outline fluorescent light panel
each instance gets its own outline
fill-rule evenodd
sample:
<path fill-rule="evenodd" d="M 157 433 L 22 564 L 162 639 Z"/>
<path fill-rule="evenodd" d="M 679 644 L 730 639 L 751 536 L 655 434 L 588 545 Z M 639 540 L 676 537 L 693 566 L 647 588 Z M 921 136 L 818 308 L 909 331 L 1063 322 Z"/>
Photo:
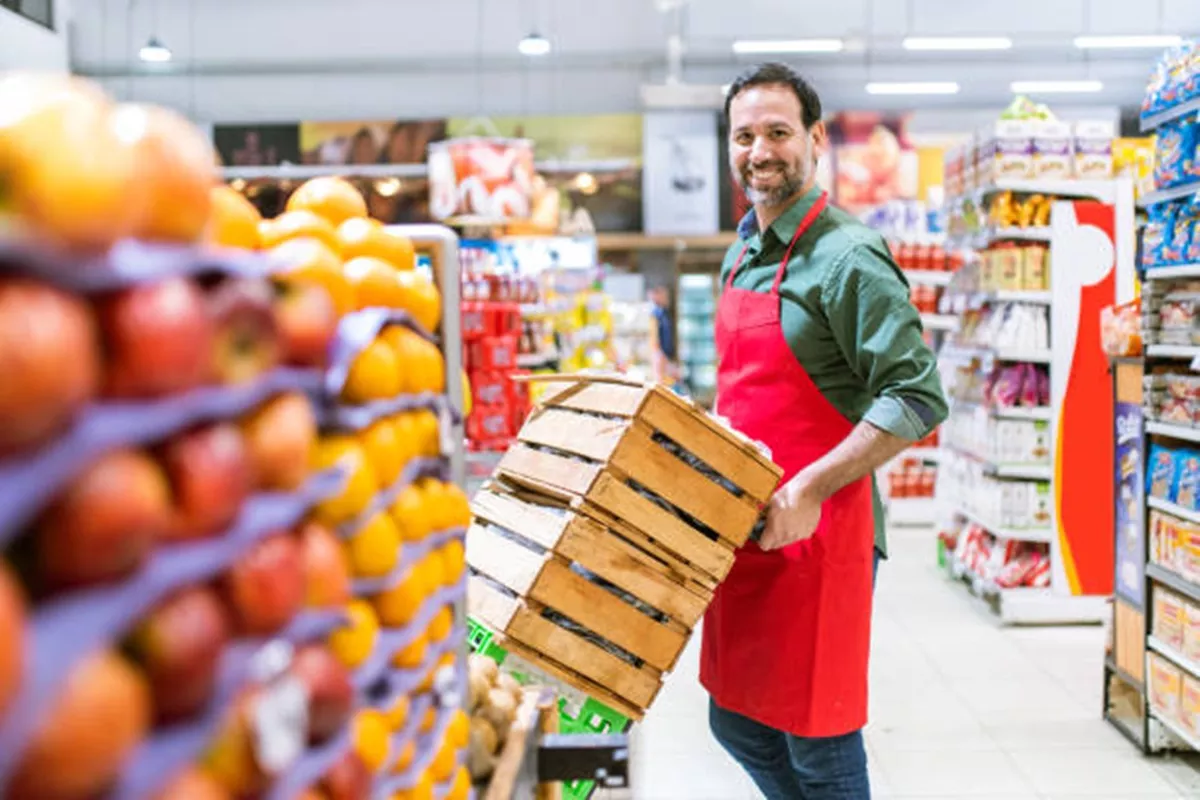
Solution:
<path fill-rule="evenodd" d="M 152 37 L 139 51 L 139 57 L 141 61 L 148 63 L 165 63 L 171 61 L 172 57 L 172 51 L 164 45 L 158 40 Z"/>
<path fill-rule="evenodd" d="M 518 44 L 518 50 L 522 55 L 531 56 L 543 56 L 548 54 L 551 49 L 551 44 L 549 40 L 537 34 L 532 34 L 522 39 Z"/>
<path fill-rule="evenodd" d="M 874 95 L 942 95 L 957 94 L 961 88 L 957 82 L 870 82 L 866 84 L 866 93 Z"/>
<path fill-rule="evenodd" d="M 1046 81 L 1015 81 L 1010 84 L 1011 91 L 1018 94 L 1077 93 L 1091 93 L 1103 91 L 1103 82 L 1096 80 L 1048 80 Z"/>
<path fill-rule="evenodd" d="M 776 40 L 738 40 L 733 43 L 733 52 L 739 54 L 798 53 L 841 52 L 845 46 L 843 39 L 833 38 L 815 38 L 813 39 Z"/>
<path fill-rule="evenodd" d="M 1078 49 L 1162 49 L 1179 45 L 1182 41 L 1182 37 L 1175 35 L 1084 35 L 1074 38 L 1074 44 Z"/>
<path fill-rule="evenodd" d="M 997 36 L 988 37 L 906 37 L 903 41 L 903 49 L 915 51 L 968 51 L 1007 50 L 1013 47 L 1012 38 Z"/>

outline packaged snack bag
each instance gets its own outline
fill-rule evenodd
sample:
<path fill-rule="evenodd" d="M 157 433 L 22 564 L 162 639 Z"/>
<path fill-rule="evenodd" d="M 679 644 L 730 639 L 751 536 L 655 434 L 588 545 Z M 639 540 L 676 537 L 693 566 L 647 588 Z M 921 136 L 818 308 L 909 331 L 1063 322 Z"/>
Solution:
<path fill-rule="evenodd" d="M 1177 472 L 1175 492 L 1172 501 L 1190 510 L 1197 510 L 1200 506 L 1200 453 L 1192 451 L 1177 451 Z"/>
<path fill-rule="evenodd" d="M 1181 204 L 1174 204 L 1174 212 L 1171 216 L 1164 232 L 1164 236 L 1161 246 L 1161 263 L 1169 265 L 1184 263 L 1186 254 L 1190 244 L 1192 225 L 1194 218 L 1188 215 Z"/>
<path fill-rule="evenodd" d="M 1195 156 L 1195 134 L 1194 117 L 1190 116 L 1163 126 L 1158 133 L 1156 144 L 1155 183 L 1158 188 L 1170 188 L 1186 182 L 1191 176 L 1192 161 Z"/>
<path fill-rule="evenodd" d="M 1141 265 L 1143 269 L 1150 268 L 1163 264 L 1163 245 L 1167 235 L 1167 231 L 1172 204 L 1159 204 L 1150 208 L 1147 223 L 1143 231 L 1142 242 Z"/>
<path fill-rule="evenodd" d="M 1169 499 L 1176 469 L 1172 450 L 1157 444 L 1152 444 L 1147 464 L 1147 490 L 1150 496 L 1162 499 Z"/>

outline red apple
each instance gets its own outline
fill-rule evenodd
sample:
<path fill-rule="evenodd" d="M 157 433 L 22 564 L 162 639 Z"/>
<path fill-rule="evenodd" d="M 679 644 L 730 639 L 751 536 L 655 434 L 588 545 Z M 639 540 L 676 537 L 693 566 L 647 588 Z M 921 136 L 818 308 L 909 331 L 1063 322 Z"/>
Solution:
<path fill-rule="evenodd" d="M 155 796 L 154 800 L 233 800 L 232 796 L 226 788 L 220 784 L 217 780 L 195 766 L 189 766 L 177 775 Z"/>
<path fill-rule="evenodd" d="M 87 303 L 64 292 L 24 279 L 0 280 L 0 375 L 5 376 L 0 395 L 0 456 L 38 444 L 64 427 L 72 417 L 97 391 L 100 369 L 100 350 L 97 332 Z"/>
<path fill-rule="evenodd" d="M 302 608 L 304 597 L 304 578 L 300 546 L 288 532 L 284 531 L 269 536 L 257 544 L 230 569 L 224 580 L 224 589 L 239 632 L 250 635 L 275 633 L 290 621 Z"/>
<path fill-rule="evenodd" d="M 338 325 L 337 309 L 326 290 L 315 284 L 302 281 L 289 281 L 278 284 L 279 294 L 274 303 L 274 313 L 281 337 L 284 361 L 291 365 L 320 367 L 326 364 L 329 347 L 336 333 Z"/>
<path fill-rule="evenodd" d="M 347 669 L 324 645 L 312 644 L 299 649 L 292 661 L 291 672 L 305 685 L 309 695 L 309 710 L 308 733 L 309 743 L 314 745 L 326 741 L 343 728 L 350 717 L 354 706 L 355 693 Z"/>
<path fill-rule="evenodd" d="M 102 456 L 77 477 L 45 512 L 37 525 L 36 541 L 38 570 L 46 589 L 57 590 L 122 578 L 140 567 L 148 555 L 157 537 L 166 531 L 171 521 L 170 487 L 159 465 L 145 453 L 135 450 L 116 450 Z"/>
<path fill-rule="evenodd" d="M 367 800 L 370 796 L 372 777 L 363 760 L 351 749 L 343 755 L 326 774 L 321 784 L 325 794 L 331 800 Z"/>
<path fill-rule="evenodd" d="M 170 541 L 194 539 L 216 534 L 229 527 L 235 520 L 244 502 L 252 490 L 252 468 L 248 449 L 239 428 L 231 423 L 218 423 L 196 429 L 170 440 L 164 448 L 163 459 L 175 493 L 175 507 L 172 521 L 163 538 Z"/>
<path fill-rule="evenodd" d="M 23 676 L 27 645 L 26 616 L 26 605 L 22 591 L 6 562 L 0 560 L 0 715 L 4 714 L 20 687 Z"/>
<path fill-rule="evenodd" d="M 305 578 L 305 604 L 309 607 L 319 608 L 340 607 L 346 605 L 351 598 L 351 575 L 345 552 L 337 539 L 328 529 L 316 522 L 309 522 L 298 532 L 302 548 Z"/>
<path fill-rule="evenodd" d="M 209 311 L 215 330 L 214 347 L 212 355 L 212 371 L 217 381 L 223 384 L 235 384 L 247 382 L 278 365 L 281 359 L 281 348 L 272 306 L 272 289 L 266 281 L 253 279 L 232 279 L 224 281 L 212 290 L 208 298 Z"/>
<path fill-rule="evenodd" d="M 214 590 L 203 586 L 180 589 L 161 603 L 139 624 L 130 637 L 131 650 L 142 666 L 149 681 L 158 722 L 171 722 L 191 716 L 199 712 L 211 698 L 218 672 L 220 657 L 231 636 L 230 626 L 223 604 Z"/>
<path fill-rule="evenodd" d="M 180 277 L 127 289 L 107 298 L 100 306 L 100 317 L 109 359 L 106 391 L 109 395 L 119 397 L 153 397 L 181 392 L 202 385 L 209 379 L 213 347 L 213 327 L 202 291 L 190 280 Z"/>
<path fill-rule="evenodd" d="M 242 427 L 255 474 L 255 484 L 259 489 L 289 491 L 297 489 L 309 474 L 311 455 L 317 436 L 317 423 L 310 399 L 302 393 L 290 393 L 274 397 L 243 421 Z"/>

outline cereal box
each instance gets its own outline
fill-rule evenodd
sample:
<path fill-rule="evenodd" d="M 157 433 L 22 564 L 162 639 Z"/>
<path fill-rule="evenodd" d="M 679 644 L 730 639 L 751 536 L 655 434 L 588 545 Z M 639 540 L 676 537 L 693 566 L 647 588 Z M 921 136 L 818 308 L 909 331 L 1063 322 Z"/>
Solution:
<path fill-rule="evenodd" d="M 1172 720 L 1179 720 L 1181 708 L 1182 680 L 1182 671 L 1175 665 L 1158 654 L 1152 652 L 1147 654 L 1149 679 L 1149 697 L 1151 706 L 1160 713 Z"/>
<path fill-rule="evenodd" d="M 1160 586 L 1155 586 L 1153 594 L 1153 618 L 1152 623 L 1154 635 L 1165 643 L 1179 652 L 1184 651 L 1184 634 L 1186 622 L 1186 611 L 1183 598 L 1177 594 Z"/>

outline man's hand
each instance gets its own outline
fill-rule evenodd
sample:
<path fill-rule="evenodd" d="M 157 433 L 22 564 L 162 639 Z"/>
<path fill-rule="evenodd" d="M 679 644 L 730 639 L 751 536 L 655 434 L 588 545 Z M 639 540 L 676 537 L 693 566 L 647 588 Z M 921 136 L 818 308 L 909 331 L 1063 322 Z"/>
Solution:
<path fill-rule="evenodd" d="M 771 551 L 809 538 L 816 532 L 821 516 L 822 498 L 805 476 L 800 472 L 776 492 L 768 506 L 766 524 L 758 546 L 764 550 Z"/>

